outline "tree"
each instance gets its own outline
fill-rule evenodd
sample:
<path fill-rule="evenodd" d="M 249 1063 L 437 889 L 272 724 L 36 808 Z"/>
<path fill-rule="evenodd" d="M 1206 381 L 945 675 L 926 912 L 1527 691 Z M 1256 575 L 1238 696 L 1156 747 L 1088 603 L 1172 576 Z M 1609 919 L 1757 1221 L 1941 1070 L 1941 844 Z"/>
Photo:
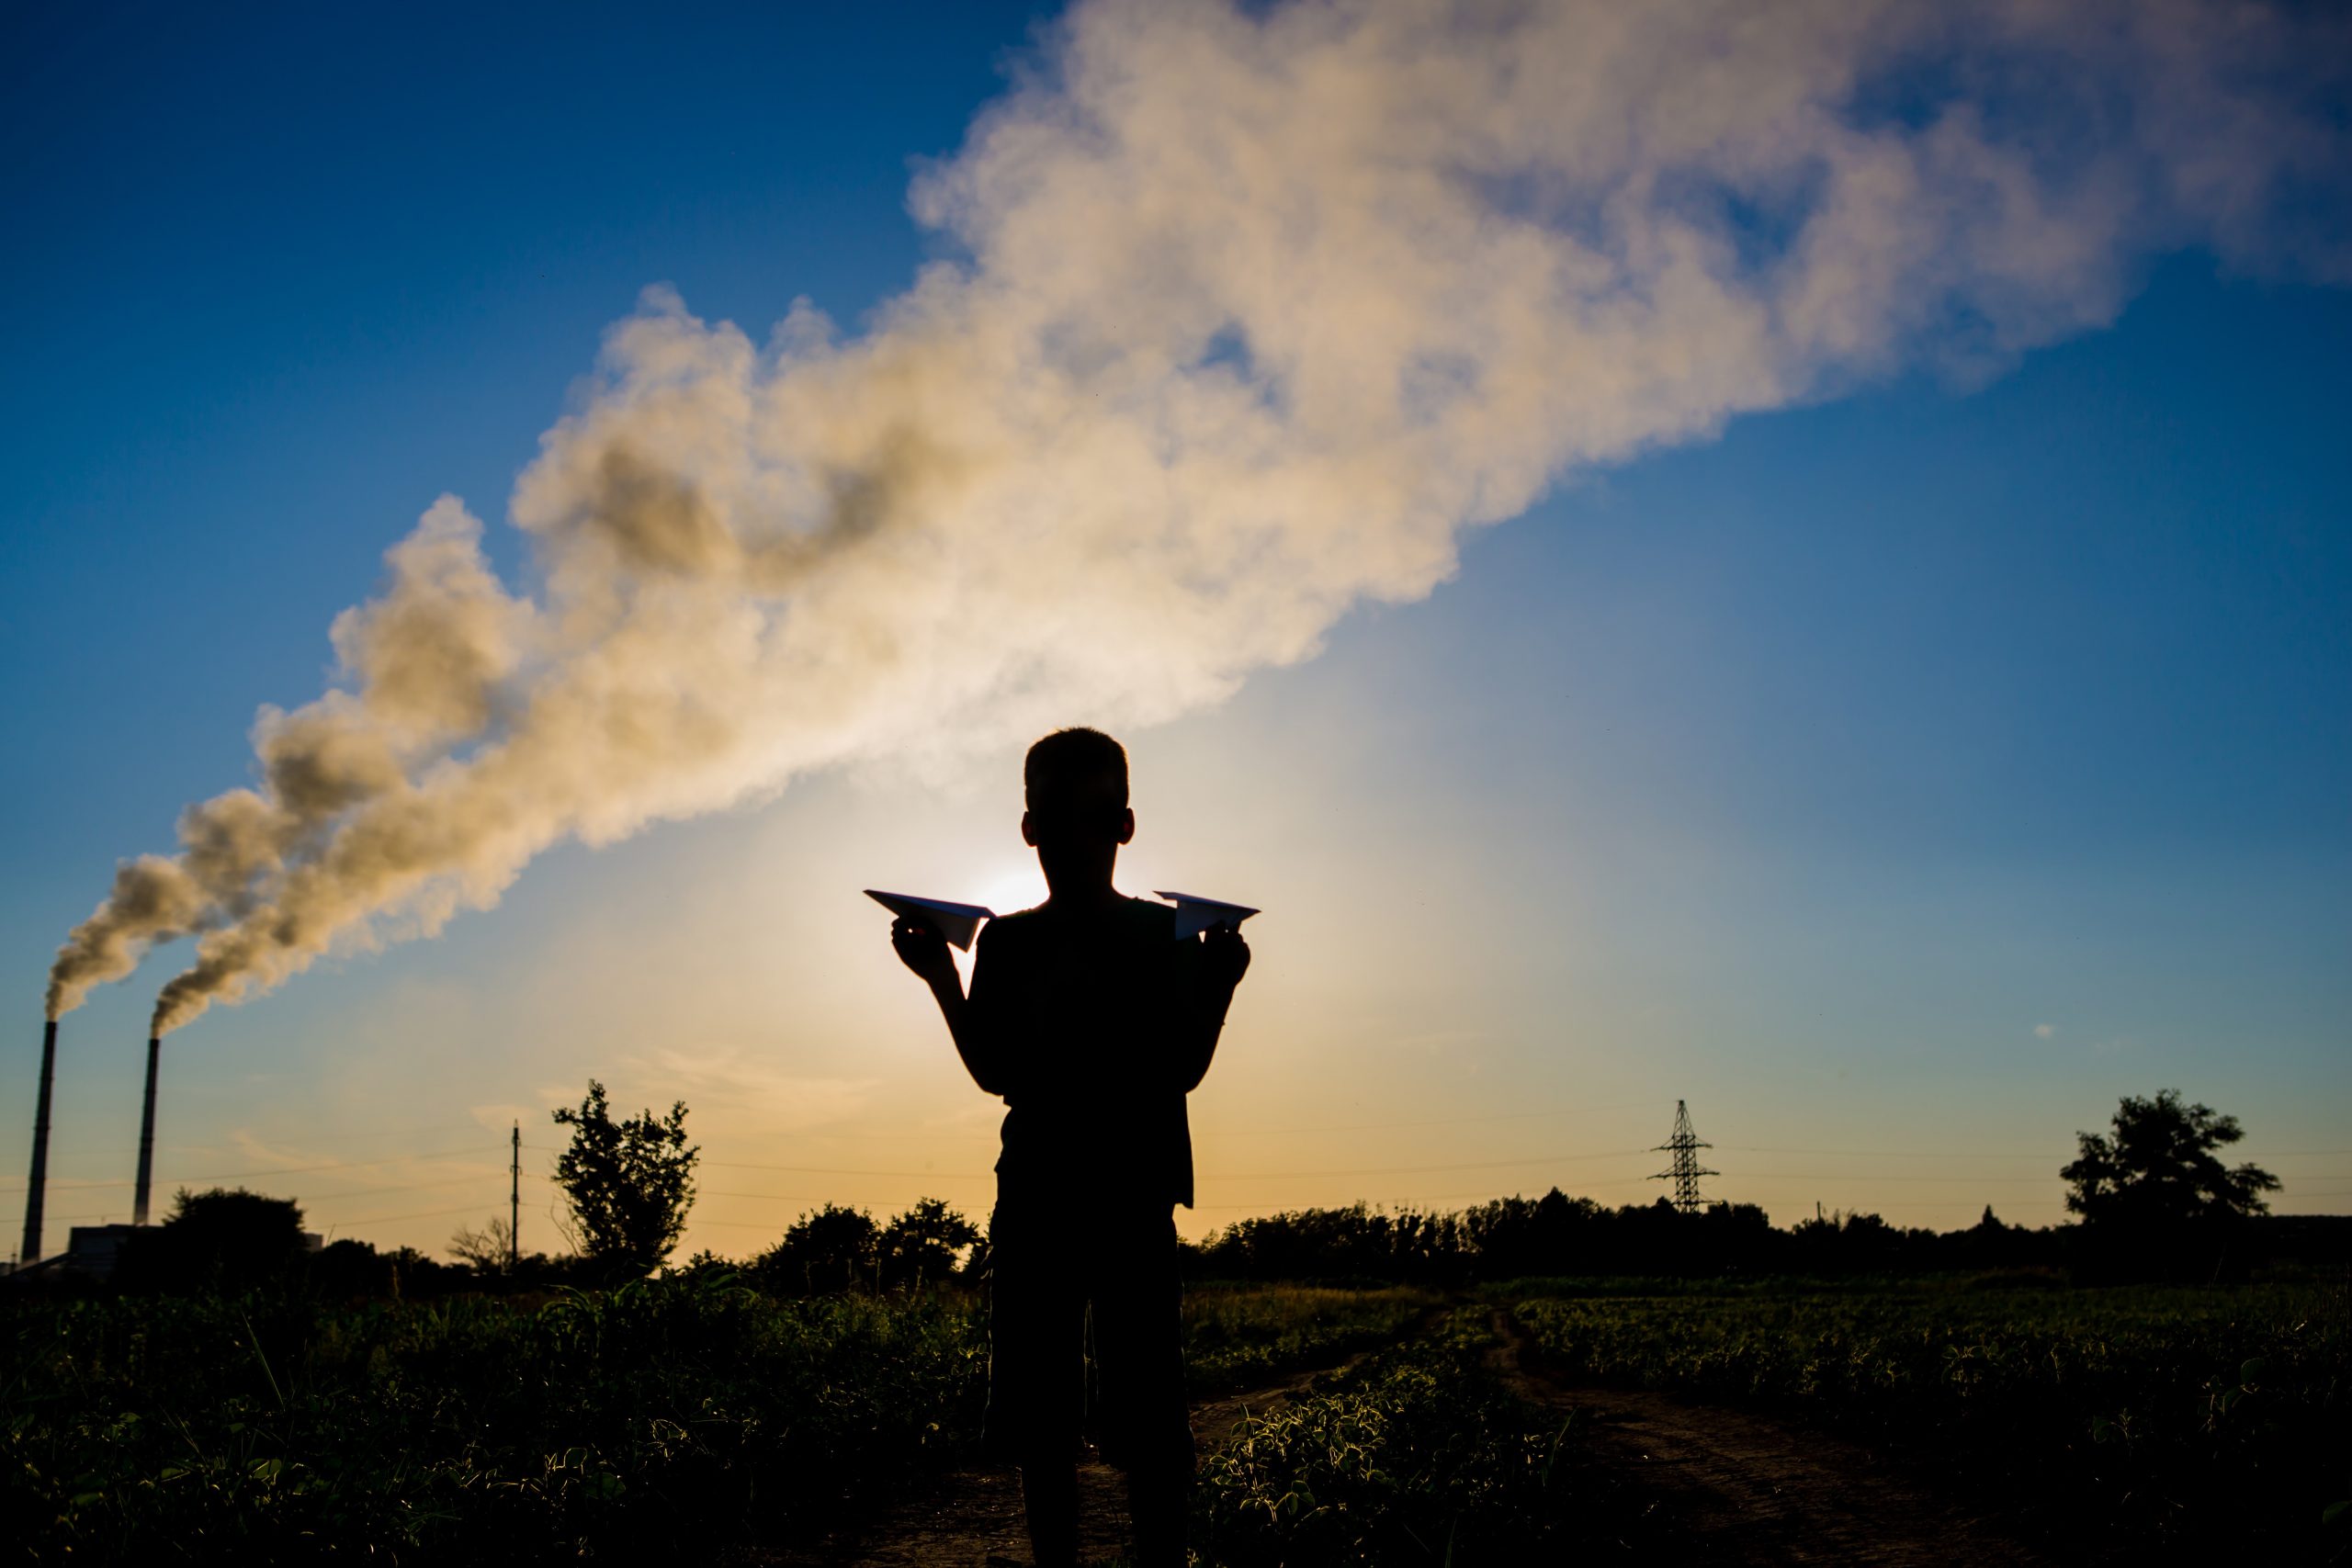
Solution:
<path fill-rule="evenodd" d="M 193 1194 L 183 1188 L 175 1193 L 172 1212 L 160 1224 L 134 1232 L 122 1251 L 115 1275 L 116 1281 L 129 1289 L 210 1290 L 232 1293 L 284 1280 L 305 1251 L 301 1213 L 295 1201 L 272 1198 L 243 1189 L 215 1189 Z"/>
<path fill-rule="evenodd" d="M 846 1292 L 873 1279 L 878 1259 L 880 1233 L 872 1218 L 863 1211 L 827 1203 L 820 1211 L 804 1214 L 787 1229 L 780 1242 L 752 1261 L 750 1271 L 763 1289 L 789 1294 Z"/>
<path fill-rule="evenodd" d="M 978 1227 L 941 1200 L 926 1198 L 890 1221 L 880 1232 L 876 1245 L 879 1274 L 886 1285 L 907 1285 L 919 1289 L 925 1281 L 939 1282 L 956 1271 L 962 1253 L 981 1239 Z"/>
<path fill-rule="evenodd" d="M 481 1230 L 463 1226 L 452 1235 L 447 1250 L 482 1274 L 503 1274 L 508 1269 L 513 1252 L 514 1231 L 509 1220 L 503 1216 L 492 1216 Z"/>
<path fill-rule="evenodd" d="M 378 1252 L 371 1244 L 354 1238 L 344 1238 L 326 1244 L 319 1253 L 311 1256 L 306 1271 L 311 1291 L 323 1298 L 345 1301 L 385 1297 L 393 1293 L 397 1275 L 392 1260 Z"/>
<path fill-rule="evenodd" d="M 687 1145 L 683 1123 L 688 1109 L 676 1101 L 666 1118 L 657 1120 L 650 1109 L 625 1122 L 613 1122 L 604 1085 L 591 1078 L 586 1097 L 576 1110 L 560 1107 L 552 1114 L 556 1123 L 572 1128 L 571 1143 L 558 1160 L 556 1179 L 566 1195 L 581 1251 L 615 1278 L 641 1278 L 664 1261 L 679 1241 L 695 1192 L 692 1172 L 700 1149 Z"/>
<path fill-rule="evenodd" d="M 2184 1105 L 2177 1089 L 2165 1089 L 2152 1099 L 2124 1096 L 2113 1119 L 2111 1134 L 2078 1133 L 2079 1156 L 2059 1173 L 2071 1188 L 2065 1204 L 2090 1227 L 2152 1235 L 2267 1213 L 2268 1205 L 2260 1194 L 2279 1188 L 2277 1177 L 2251 1163 L 2226 1168 L 2214 1152 L 2244 1136 L 2237 1120 L 2201 1104 Z"/>

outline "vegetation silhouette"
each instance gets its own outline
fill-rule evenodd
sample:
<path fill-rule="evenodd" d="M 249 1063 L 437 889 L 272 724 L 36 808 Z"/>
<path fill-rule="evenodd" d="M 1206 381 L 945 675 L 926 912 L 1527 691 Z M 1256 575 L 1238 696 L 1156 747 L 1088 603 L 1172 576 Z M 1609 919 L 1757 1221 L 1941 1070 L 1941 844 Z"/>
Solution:
<path fill-rule="evenodd" d="M 556 1179 L 566 1198 L 577 1248 L 599 1272 L 617 1280 L 643 1277 L 666 1261 L 680 1239 L 695 1193 L 692 1172 L 700 1150 L 686 1144 L 684 1123 L 687 1111 L 683 1100 L 674 1103 L 667 1117 L 657 1119 L 650 1109 L 625 1122 L 613 1121 L 604 1086 L 593 1077 L 580 1107 L 555 1109 L 553 1122 L 572 1128 L 572 1138 L 557 1162 Z"/>
<path fill-rule="evenodd" d="M 898 955 L 931 988 L 963 1064 L 981 1089 L 1006 1100 L 996 1203 L 989 1224 L 991 1318 L 989 1437 L 1020 1464 L 1030 1535 L 1040 1568 L 1077 1562 L 1076 1454 L 1090 1416 L 1108 1458 L 1126 1472 L 1136 1561 L 1147 1568 L 1183 1562 L 1194 1450 L 1183 1393 L 1178 1246 L 1171 1210 L 1194 1199 L 1186 1097 L 1206 1074 L 1250 950 L 1229 927 L 1180 940 L 1170 907 L 1121 896 L 1113 882 L 1118 851 L 1135 836 L 1125 750 L 1108 736 L 1086 728 L 1059 730 L 1035 744 L 1024 758 L 1023 840 L 1036 850 L 1049 896 L 1039 908 L 993 919 L 979 932 L 968 997 L 937 925 L 903 914 L 891 929 Z"/>
<path fill-rule="evenodd" d="M 2244 1268 L 2244 1224 L 2269 1209 L 2262 1194 L 2280 1188 L 2278 1178 L 2252 1162 L 2227 1167 L 2216 1152 L 2244 1137 L 2238 1120 L 2202 1104 L 2184 1104 L 2177 1089 L 2165 1089 L 2152 1098 L 2123 1096 L 2108 1134 L 2079 1133 L 2079 1156 L 2059 1173 L 2068 1184 L 2067 1208 L 2083 1218 L 2082 1266 L 2103 1277 L 2185 1278 L 2221 1274 Z"/>
<path fill-rule="evenodd" d="M 449 1253 L 481 1274 L 496 1275 L 507 1272 L 514 1254 L 513 1225 L 506 1216 L 492 1215 L 479 1231 L 471 1227 L 462 1227 L 453 1234 L 447 1247 Z"/>
<path fill-rule="evenodd" d="M 802 1295 L 847 1292 L 876 1283 L 879 1228 L 864 1210 L 829 1203 L 792 1224 L 775 1245 L 754 1258 L 748 1269 L 756 1283 L 779 1294 Z"/>
<path fill-rule="evenodd" d="M 982 1238 L 978 1227 L 941 1200 L 926 1197 L 883 1226 L 877 1237 L 877 1271 L 881 1287 L 917 1290 L 947 1280 L 956 1275 L 963 1258 Z"/>
<path fill-rule="evenodd" d="M 1839 1213 L 1777 1230 L 1753 1207 L 1607 1206 L 1556 1191 L 1442 1213 L 1385 1213 L 1363 1205 L 1250 1218 L 1174 1255 L 1192 1279 L 1180 1329 L 1194 1395 L 1350 1361 L 1214 1450 L 1192 1494 L 1189 1543 L 1227 1565 L 1351 1560 L 1519 1562 L 1683 1551 L 1668 1498 L 1623 1483 L 1590 1427 L 1540 1415 L 1487 1372 L 1488 1314 L 1516 1318 L 1544 1364 L 1592 1382 L 1789 1422 L 1798 1442 L 1824 1426 L 1917 1471 L 1921 1483 L 2066 1562 L 2335 1560 L 2352 1542 L 2339 1455 L 2352 1218 L 2241 1213 L 2229 1224 L 2259 1283 L 2066 1289 L 2090 1222 L 2030 1230 L 1994 1217 L 1943 1234 Z M 934 1518 L 942 1474 L 980 1454 L 992 1329 L 975 1287 L 992 1259 L 969 1220 L 931 1197 L 888 1219 L 835 1205 L 805 1215 L 749 1266 L 710 1257 L 615 1285 L 590 1258 L 450 1263 L 349 1239 L 305 1255 L 294 1201 L 219 1190 L 177 1196 L 170 1218 L 133 1239 L 153 1267 L 129 1290 L 64 1280 L 0 1292 L 0 1337 L 17 1347 L 16 1375 L 0 1393 L 0 1506 L 27 1520 L 33 1555 L 278 1561 L 293 1551 L 389 1552 L 418 1561 L 575 1562 L 584 1550 L 666 1561 L 745 1561 L 864 1530 L 916 1495 Z M 1458 1288 L 1476 1304 L 1445 1316 L 1438 1290 L 1350 1288 L 1396 1276 Z M 2212 1152 L 2223 1117 L 2182 1106 L 2191 1145 Z M 1055 1237 L 1066 1258 L 1099 1245 L 1098 1232 L 1074 1225 Z"/>
<path fill-rule="evenodd" d="M 763 1290 L 787 1296 L 869 1292 L 919 1291 L 953 1283 L 972 1283 L 985 1262 L 978 1226 L 941 1199 L 925 1198 L 883 1224 L 861 1209 L 832 1204 L 802 1214 L 776 1243 L 745 1265 L 746 1276 Z"/>
<path fill-rule="evenodd" d="M 131 1292 L 176 1291 L 232 1294 L 288 1281 L 298 1276 L 306 1250 L 300 1209 L 294 1201 L 269 1197 L 242 1188 L 175 1192 L 172 1211 L 160 1224 L 133 1231 L 124 1243 L 113 1276 L 118 1287 Z"/>

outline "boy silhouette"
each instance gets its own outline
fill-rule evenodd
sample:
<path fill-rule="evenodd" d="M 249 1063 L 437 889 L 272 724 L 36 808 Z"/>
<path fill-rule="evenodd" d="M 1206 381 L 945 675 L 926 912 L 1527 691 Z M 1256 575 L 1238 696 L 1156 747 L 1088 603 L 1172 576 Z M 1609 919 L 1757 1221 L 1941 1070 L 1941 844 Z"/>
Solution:
<path fill-rule="evenodd" d="M 1194 1201 L 1185 1098 L 1207 1071 L 1231 998 L 1250 960 L 1246 942 L 1230 929 L 1177 941 L 1170 906 L 1123 897 L 1112 883 L 1118 849 L 1134 837 L 1125 751 L 1092 728 L 1069 728 L 1039 739 L 1026 754 L 1023 840 L 1036 849 L 1050 894 L 1040 907 L 990 919 L 978 941 L 968 998 L 938 929 L 915 919 L 895 920 L 891 939 L 903 963 L 932 987 L 964 1064 L 980 1089 L 1007 1101 L 990 1235 L 992 1268 L 989 1440 L 1020 1466 L 1028 1526 L 1038 1568 L 1070 1568 L 1078 1562 L 1076 1462 L 1087 1406 L 1086 1343 L 1091 1308 L 1099 1430 L 1104 1458 L 1126 1472 L 1138 1563 L 1182 1565 L 1194 1452 L 1183 1388 L 1174 1205 Z"/>

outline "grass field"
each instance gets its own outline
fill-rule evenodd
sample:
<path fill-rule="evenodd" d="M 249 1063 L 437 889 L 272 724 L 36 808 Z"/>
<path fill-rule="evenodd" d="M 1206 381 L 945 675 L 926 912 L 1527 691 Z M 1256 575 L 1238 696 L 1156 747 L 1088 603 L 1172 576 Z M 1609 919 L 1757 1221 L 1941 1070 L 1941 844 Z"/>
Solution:
<path fill-rule="evenodd" d="M 1246 1426 L 1233 1439 L 1204 1457 L 1192 1538 L 1202 1561 L 1247 1568 L 1303 1564 L 1499 1564 L 1626 1558 L 1650 1543 L 1638 1503 L 1594 1483 L 1579 1461 L 1578 1440 L 1566 1424 L 1510 1398 L 1483 1363 L 1490 1340 L 1482 1308 L 1444 1314 L 1428 1332 L 1317 1381 L 1306 1393 Z"/>
<path fill-rule="evenodd" d="M 1396 1342 L 1442 1299 L 1432 1292 L 1414 1289 L 1348 1290 L 1296 1285 L 1207 1285 L 1188 1290 L 1183 1306 L 1188 1379 L 1196 1392 L 1208 1393 L 1243 1387 L 1292 1371 L 1330 1366 L 1356 1352 Z"/>
<path fill-rule="evenodd" d="M 722 1279 L 664 1280 L 525 1305 L 483 1299 L 335 1308 L 295 1299 L 130 1298 L 7 1307 L 10 1366 L 5 1405 L 7 1515 L 35 1524 L 18 1540 L 37 1555 L 113 1562 L 281 1561 L 374 1551 L 377 1562 L 691 1555 L 696 1547 L 814 1529 L 953 1460 L 977 1427 L 985 1380 L 984 1336 L 966 1299 L 773 1301 Z"/>
<path fill-rule="evenodd" d="M 713 1270 L 593 1293 L 338 1305 L 299 1297 L 0 1299 L 7 1360 L 0 1388 L 1 1497 L 19 1561 L 713 1561 L 856 1521 L 973 1455 L 986 1380 L 986 1319 L 970 1293 L 781 1300 Z M 2352 1495 L 2346 1306 L 2342 1288 L 2260 1287 L 2207 1292 L 1746 1287 L 1735 1292 L 1657 1294 L 1627 1283 L 1545 1281 L 1493 1290 L 1568 1382 L 1667 1389 L 1838 1432 L 1954 1488 L 2063 1562 L 2180 1557 L 2301 1562 L 2342 1555 L 2352 1515 L 2323 1527 L 2321 1511 Z M 1195 1393 L 1212 1394 L 1357 1359 L 1204 1454 L 1195 1529 L 1204 1562 L 1476 1562 L 1671 1552 L 1640 1500 L 1593 1482 L 1576 1429 L 1515 1401 L 1486 1369 L 1487 1306 L 1452 1310 L 1428 1292 L 1272 1286 L 1195 1286 L 1184 1324 Z"/>
<path fill-rule="evenodd" d="M 23 1556 L 124 1562 L 335 1558 L 372 1547 L 375 1561 L 613 1559 L 695 1560 L 733 1544 L 796 1540 L 866 1511 L 971 1452 L 986 1389 L 986 1324 L 978 1297 L 958 1290 L 911 1296 L 774 1300 L 713 1273 L 527 1303 L 482 1298 L 343 1306 L 292 1297 L 5 1300 L 7 1365 L 0 1402 L 6 1516 L 36 1524 L 17 1539 Z M 1240 1286 L 1193 1290 L 1184 1311 L 1192 1381 L 1203 1392 L 1242 1386 L 1395 1340 L 1433 1300 L 1417 1292 Z"/>
<path fill-rule="evenodd" d="M 2324 1527 L 2323 1513 L 2352 1494 L 2352 1330 L 2344 1287 L 2254 1286 L 2231 1289 L 1749 1291 L 1725 1295 L 1627 1296 L 1605 1281 L 1595 1287 L 1524 1285 L 1499 1292 L 1554 1367 L 1577 1382 L 1669 1390 L 1775 1411 L 1838 1431 L 1960 1490 L 2073 1561 L 2132 1561 L 2153 1553 L 2284 1562 L 2318 1561 L 2352 1519 Z"/>

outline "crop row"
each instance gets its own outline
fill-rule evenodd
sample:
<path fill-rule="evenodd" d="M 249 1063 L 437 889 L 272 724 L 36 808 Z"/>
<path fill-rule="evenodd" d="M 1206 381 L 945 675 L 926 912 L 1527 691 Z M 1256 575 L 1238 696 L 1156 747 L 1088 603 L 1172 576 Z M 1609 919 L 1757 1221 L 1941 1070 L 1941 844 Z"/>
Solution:
<path fill-rule="evenodd" d="M 126 1562 L 288 1561 L 367 1553 L 386 1562 L 596 1557 L 707 1561 L 724 1547 L 797 1541 L 865 1513 L 971 1451 L 985 1394 L 988 1334 L 981 1298 L 967 1292 L 777 1300 L 709 1271 L 531 1302 L 466 1298 L 342 1306 L 292 1295 L 15 1299 L 0 1304 L 6 1363 L 0 1375 L 0 1511 L 32 1525 L 15 1539 L 23 1557 Z M 1426 1304 L 1413 1292 L 1249 1288 L 1194 1291 L 1185 1324 L 1196 1387 L 1233 1387 L 1387 1338 Z"/>
<path fill-rule="evenodd" d="M 1252 1421 L 1203 1461 L 1193 1538 L 1203 1562 L 1235 1568 L 1283 1568 L 1286 1565 L 1453 1565 L 1654 1558 L 1664 1551 L 1639 1506 L 1584 1461 L 1582 1430 L 1511 1398 L 1483 1363 L 1489 1339 L 1481 1312 L 1459 1312 L 1428 1333 L 1317 1380 L 1306 1392 Z"/>
<path fill-rule="evenodd" d="M 1186 1292 L 1183 1310 L 1188 1379 L 1198 1393 L 1249 1386 L 1291 1371 L 1334 1365 L 1352 1353 L 1396 1342 L 1435 1303 L 1436 1296 L 1416 1289 L 1351 1290 L 1299 1285 L 1193 1287 Z"/>
<path fill-rule="evenodd" d="M 1927 1468 L 2075 1561 L 2126 1560 L 2152 1551 L 2274 1552 L 2273 1560 L 2303 1560 L 2324 1551 L 2323 1511 L 2352 1492 L 2352 1343 L 2341 1289 L 2259 1287 L 2222 1291 L 2076 1291 L 1986 1295 L 1921 1292 L 1656 1298 L 1527 1296 L 1512 1308 L 1553 1365 L 1574 1378 L 1770 1406 L 1854 1436 L 1879 1450 Z"/>

